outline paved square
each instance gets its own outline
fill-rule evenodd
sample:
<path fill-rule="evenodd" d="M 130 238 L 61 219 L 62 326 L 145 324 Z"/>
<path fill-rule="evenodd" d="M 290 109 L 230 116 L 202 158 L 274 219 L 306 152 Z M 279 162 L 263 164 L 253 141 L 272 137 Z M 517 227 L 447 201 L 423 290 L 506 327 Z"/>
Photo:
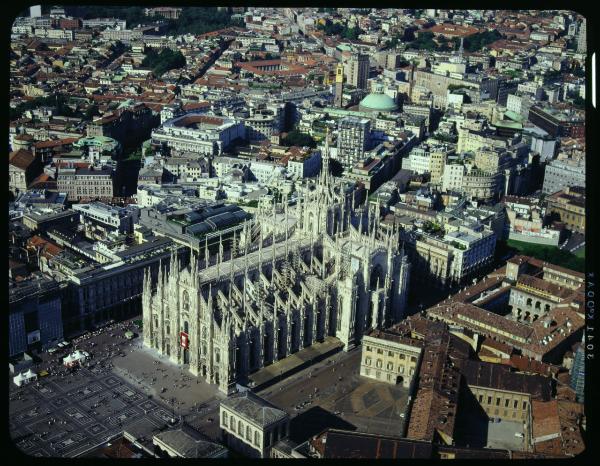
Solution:
<path fill-rule="evenodd" d="M 103 380 L 103 384 L 110 388 L 120 385 L 121 385 L 121 381 L 117 378 L 113 376 L 111 376 Z"/>
<path fill-rule="evenodd" d="M 64 410 L 65 413 L 79 424 L 82 425 L 86 425 L 93 422 L 93 418 L 90 416 L 83 413 L 80 409 L 74 407 L 70 407 Z"/>
<path fill-rule="evenodd" d="M 55 390 L 48 386 L 42 386 L 38 388 L 37 386 L 32 387 L 42 396 L 47 399 L 49 399 L 57 395 L 57 393 Z"/>
<path fill-rule="evenodd" d="M 51 401 L 51 405 L 57 407 L 55 408 L 59 408 L 63 407 L 69 403 L 67 399 L 60 397 L 61 398 L 57 398 Z"/>
<path fill-rule="evenodd" d="M 93 367 L 80 367 L 71 372 L 49 355 L 42 353 L 42 361 L 33 367 L 34 371 L 46 370 L 51 373 L 34 384 L 17 387 L 9 381 L 9 424 L 11 437 L 19 449 L 31 456 L 74 457 L 123 431 L 128 425 L 141 419 L 161 429 L 173 418 L 173 408 L 177 419 L 180 414 L 197 413 L 197 406 L 211 404 L 211 413 L 218 408 L 218 400 L 224 396 L 217 394 L 217 386 L 197 382 L 195 378 L 167 360 L 161 360 L 149 350 L 139 348 L 138 340 L 132 343 L 124 338 L 109 338 L 110 345 L 115 344 L 121 347 L 116 351 L 111 345 L 108 349 L 101 348 L 101 343 L 90 345 L 94 338 L 105 338 L 109 335 L 101 335 L 78 342 L 78 347 L 94 355 Z M 205 425 L 213 433 L 218 434 L 218 422 Z M 126 357 L 109 356 L 122 351 Z M 160 390 L 163 386 L 167 389 L 165 394 Z"/>
<path fill-rule="evenodd" d="M 522 422 L 512 421 L 502 421 L 498 423 L 489 423 L 488 427 L 487 448 L 506 449 L 516 451 L 522 451 L 525 447 L 525 439 L 515 436 L 515 433 L 524 434 L 524 427 Z"/>
<path fill-rule="evenodd" d="M 135 419 L 135 417 L 139 415 L 139 410 L 132 407 L 125 410 L 118 414 L 112 416 L 107 419 L 107 425 L 124 425 L 130 422 Z"/>
<path fill-rule="evenodd" d="M 298 437 L 294 441 L 304 441 L 311 435 L 315 435 L 319 432 L 312 432 L 307 426 L 312 423 L 315 429 L 320 425 L 316 418 L 327 419 L 322 427 L 343 425 L 350 430 L 387 435 L 402 436 L 403 432 L 408 399 L 408 390 L 401 386 L 378 382 L 358 375 L 361 351 L 360 347 L 348 353 L 339 353 L 322 362 L 301 371 L 297 374 L 257 393 L 286 412 L 293 418 L 292 425 Z M 309 415 L 303 416 L 309 411 Z"/>
<path fill-rule="evenodd" d="M 145 401 L 139 404 L 139 406 L 143 409 L 149 412 L 157 408 L 158 406 L 154 403 L 151 401 Z"/>
<path fill-rule="evenodd" d="M 100 424 L 95 424 L 92 426 L 87 428 L 86 431 L 90 433 L 95 436 L 107 430 L 107 429 L 104 425 Z"/>
<path fill-rule="evenodd" d="M 151 414 L 152 416 L 160 421 L 167 422 L 172 418 L 172 414 L 164 409 L 160 409 L 153 411 Z"/>

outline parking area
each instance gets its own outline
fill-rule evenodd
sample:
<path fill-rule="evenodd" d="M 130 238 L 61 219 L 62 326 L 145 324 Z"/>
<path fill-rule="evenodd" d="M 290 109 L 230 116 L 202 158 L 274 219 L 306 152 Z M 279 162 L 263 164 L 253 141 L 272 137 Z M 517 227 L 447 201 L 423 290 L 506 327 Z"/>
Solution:
<path fill-rule="evenodd" d="M 359 368 L 361 352 L 358 348 L 348 353 L 339 353 L 320 363 L 302 371 L 291 378 L 257 393 L 292 416 L 291 433 L 293 440 L 301 441 L 318 432 L 313 432 L 319 428 L 337 427 L 364 432 L 399 436 L 403 434 L 405 414 L 408 398 L 408 390 L 403 387 L 374 381 L 359 375 Z M 314 424 L 318 418 L 324 421 Z"/>
<path fill-rule="evenodd" d="M 199 381 L 194 377 L 166 359 L 160 359 L 148 349 L 142 347 L 141 336 L 129 341 L 123 334 L 135 328 L 130 321 L 111 325 L 102 330 L 87 334 L 73 341 L 69 349 L 52 354 L 43 353 L 32 369 L 38 373 L 44 370 L 50 374 L 29 385 L 17 387 L 9 380 L 9 427 L 11 437 L 20 450 L 31 456 L 54 457 L 73 457 L 119 434 L 130 424 L 141 419 L 158 428 L 168 427 L 174 417 L 176 426 L 184 419 L 202 430 L 206 429 L 209 436 L 215 438 L 218 433 L 218 424 L 207 420 L 218 410 L 219 394 L 216 387 Z M 61 365 L 61 359 L 75 348 L 90 352 L 92 358 L 81 367 L 71 370 Z"/>

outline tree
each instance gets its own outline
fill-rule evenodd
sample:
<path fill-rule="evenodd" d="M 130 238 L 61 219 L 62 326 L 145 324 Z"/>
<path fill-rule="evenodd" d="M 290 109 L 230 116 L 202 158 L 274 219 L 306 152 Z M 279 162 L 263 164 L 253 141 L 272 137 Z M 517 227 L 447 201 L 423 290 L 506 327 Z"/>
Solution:
<path fill-rule="evenodd" d="M 476 33 L 466 37 L 464 40 L 464 49 L 470 52 L 475 52 L 495 41 L 499 40 L 503 36 L 495 29 L 491 31 L 485 31 L 480 33 Z"/>
<path fill-rule="evenodd" d="M 560 80 L 562 81 L 563 74 L 559 71 L 553 70 L 549 70 L 551 71 L 547 71 L 544 75 L 544 83 L 547 84 L 555 82 Z"/>
<path fill-rule="evenodd" d="M 172 69 L 183 68 L 186 64 L 186 60 L 180 51 L 174 51 L 166 47 L 159 52 L 150 49 L 142 62 L 142 66 L 151 68 L 155 76 L 159 77 L 166 72 Z"/>
<path fill-rule="evenodd" d="M 180 17 L 176 20 L 169 21 L 167 27 L 168 32 L 174 34 L 202 34 L 233 26 L 242 27 L 243 23 L 238 19 L 231 19 L 232 13 L 224 10 L 219 10 L 215 7 L 206 7 L 202 8 L 194 7 L 187 7 L 182 10 Z"/>
<path fill-rule="evenodd" d="M 573 98 L 573 105 L 577 108 L 584 109 L 585 107 L 585 99 L 584 99 L 578 95 Z"/>
<path fill-rule="evenodd" d="M 66 8 L 68 14 L 86 19 L 101 17 L 112 17 L 126 20 L 128 27 L 140 24 L 146 25 L 153 24 L 158 20 L 163 21 L 166 33 L 174 35 L 189 34 L 202 34 L 232 26 L 243 27 L 243 22 L 238 19 L 232 19 L 232 13 L 224 10 L 219 10 L 215 7 L 184 7 L 178 20 L 166 20 L 159 16 L 145 16 L 143 7 L 133 7 L 111 6 L 101 5 L 103 6 L 74 6 Z"/>
<path fill-rule="evenodd" d="M 92 120 L 94 116 L 100 115 L 99 114 L 99 110 L 98 105 L 94 103 L 87 108 L 84 114 L 84 118 L 87 120 Z"/>
<path fill-rule="evenodd" d="M 435 35 L 431 32 L 427 31 L 425 32 L 421 32 L 416 39 L 409 44 L 409 47 L 414 49 L 421 50 L 434 50 L 437 46 L 436 42 L 433 39 Z"/>
<path fill-rule="evenodd" d="M 312 148 L 316 148 L 316 142 L 311 136 L 294 129 L 288 133 L 286 137 L 282 139 L 282 144 L 285 146 L 298 146 L 302 147 L 306 146 Z"/>
<path fill-rule="evenodd" d="M 340 36 L 347 39 L 353 40 L 357 40 L 359 35 L 363 34 L 365 32 L 357 26 L 349 28 L 347 25 L 343 25 L 339 23 L 333 23 L 327 19 L 325 25 L 319 24 L 317 28 L 320 30 L 324 31 L 327 36 Z"/>

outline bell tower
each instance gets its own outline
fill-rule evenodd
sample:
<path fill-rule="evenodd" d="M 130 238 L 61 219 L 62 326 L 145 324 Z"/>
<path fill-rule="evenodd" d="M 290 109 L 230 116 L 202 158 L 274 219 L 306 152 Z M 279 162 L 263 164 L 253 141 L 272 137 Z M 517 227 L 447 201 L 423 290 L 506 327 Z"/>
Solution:
<path fill-rule="evenodd" d="M 335 92 L 334 107 L 342 107 L 343 82 L 344 78 L 344 68 L 341 63 L 336 66 L 335 81 Z"/>

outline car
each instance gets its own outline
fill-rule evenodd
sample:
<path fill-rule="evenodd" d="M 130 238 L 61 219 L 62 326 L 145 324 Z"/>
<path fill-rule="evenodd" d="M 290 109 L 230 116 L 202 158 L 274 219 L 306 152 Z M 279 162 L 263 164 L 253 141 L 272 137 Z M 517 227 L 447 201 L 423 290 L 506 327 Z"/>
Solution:
<path fill-rule="evenodd" d="M 54 354 L 58 349 L 55 347 L 53 347 L 49 349 L 46 351 L 50 354 Z"/>
<path fill-rule="evenodd" d="M 64 343 L 63 342 L 59 342 L 61 343 L 58 343 L 58 348 L 62 348 L 61 349 L 65 347 Z"/>
<path fill-rule="evenodd" d="M 524 434 L 520 432 L 515 432 L 515 437 L 522 438 L 524 438 Z"/>
<path fill-rule="evenodd" d="M 406 417 L 405 416 L 405 413 L 401 413 L 400 416 L 402 418 Z"/>

